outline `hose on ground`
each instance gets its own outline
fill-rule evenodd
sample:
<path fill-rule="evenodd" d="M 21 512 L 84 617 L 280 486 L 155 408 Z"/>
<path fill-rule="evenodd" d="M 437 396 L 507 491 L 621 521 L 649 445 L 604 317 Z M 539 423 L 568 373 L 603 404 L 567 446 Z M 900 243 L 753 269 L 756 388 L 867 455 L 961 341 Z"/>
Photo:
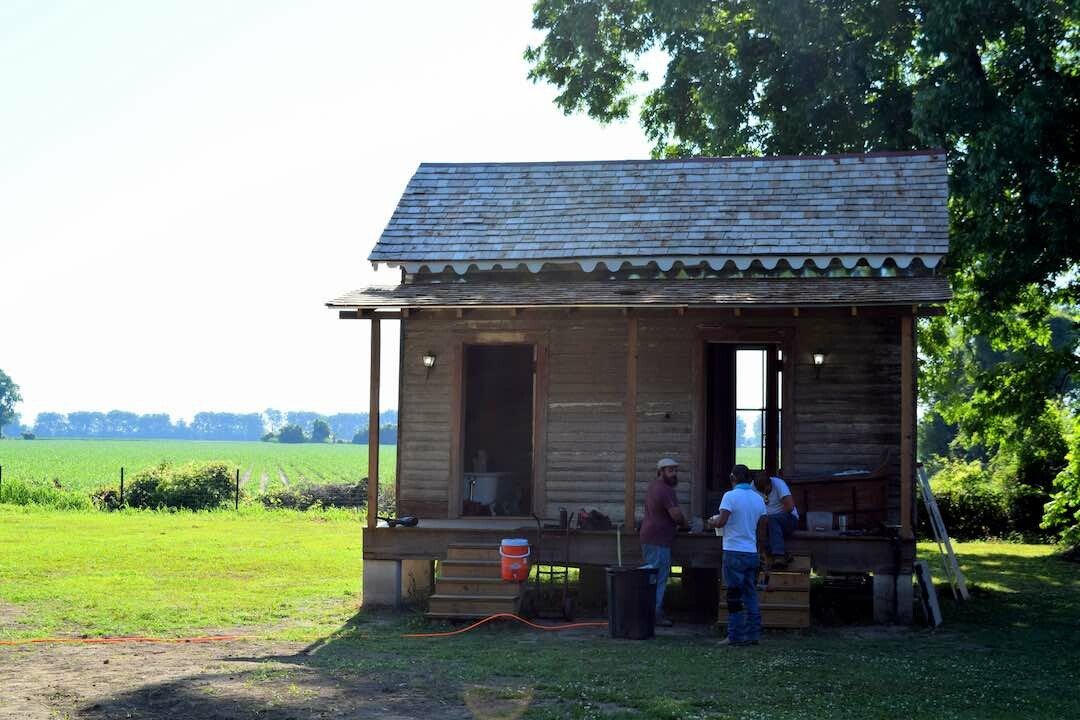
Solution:
<path fill-rule="evenodd" d="M 512 619 L 522 623 L 532 628 L 547 631 L 559 631 L 577 628 L 596 627 L 608 627 L 608 622 L 599 621 L 572 623 L 553 626 L 540 625 L 512 613 L 497 613 L 482 619 L 464 628 L 452 631 L 435 633 L 412 633 L 400 635 L 404 638 L 440 638 L 458 635 L 468 632 L 482 625 L 498 619 Z"/>

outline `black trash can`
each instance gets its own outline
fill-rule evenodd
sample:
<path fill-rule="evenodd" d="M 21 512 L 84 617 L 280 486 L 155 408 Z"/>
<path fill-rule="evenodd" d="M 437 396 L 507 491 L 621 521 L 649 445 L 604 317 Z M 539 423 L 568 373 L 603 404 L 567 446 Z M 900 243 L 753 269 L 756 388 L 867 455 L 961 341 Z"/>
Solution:
<path fill-rule="evenodd" d="M 652 567 L 607 567 L 608 608 L 610 633 L 612 638 L 639 639 L 648 639 L 654 637 L 657 569 Z"/>

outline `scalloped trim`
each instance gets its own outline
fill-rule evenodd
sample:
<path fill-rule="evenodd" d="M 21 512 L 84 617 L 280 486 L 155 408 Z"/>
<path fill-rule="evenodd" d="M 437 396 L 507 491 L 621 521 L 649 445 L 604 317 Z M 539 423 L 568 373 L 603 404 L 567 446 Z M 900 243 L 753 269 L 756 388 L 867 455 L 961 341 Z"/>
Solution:
<path fill-rule="evenodd" d="M 381 263 L 391 268 L 402 268 L 408 273 L 418 273 L 425 269 L 429 272 L 436 273 L 451 269 L 460 276 L 471 270 L 514 270 L 524 268 L 536 275 L 546 264 L 577 264 L 583 272 L 590 273 L 601 265 L 609 271 L 616 271 L 625 266 L 635 267 L 655 263 L 662 272 L 670 271 L 678 262 L 687 267 L 697 267 L 704 263 L 711 269 L 719 272 L 730 262 L 740 271 L 748 270 L 756 260 L 767 270 L 773 270 L 783 259 L 791 268 L 802 268 L 808 261 L 821 270 L 827 270 L 834 260 L 838 260 L 848 270 L 854 269 L 864 259 L 871 268 L 880 269 L 887 261 L 892 260 L 898 268 L 905 269 L 918 257 L 929 270 L 940 264 L 943 254 L 856 254 L 826 255 L 795 255 L 773 256 L 741 255 L 733 256 L 635 257 L 632 261 L 621 258 L 556 258 L 527 261 L 502 260 L 498 261 L 443 261 L 409 262 L 388 261 Z M 381 262 L 373 261 L 373 267 L 377 270 Z"/>

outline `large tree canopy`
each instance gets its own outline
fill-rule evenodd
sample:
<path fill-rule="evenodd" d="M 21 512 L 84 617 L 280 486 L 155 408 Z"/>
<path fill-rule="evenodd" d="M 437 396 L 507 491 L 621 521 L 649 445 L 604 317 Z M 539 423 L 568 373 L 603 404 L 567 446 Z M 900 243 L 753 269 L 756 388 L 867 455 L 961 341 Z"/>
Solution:
<path fill-rule="evenodd" d="M 543 43 L 526 51 L 534 80 L 547 80 L 562 89 L 555 102 L 566 112 L 581 110 L 602 121 L 628 117 L 637 80 L 649 80 L 637 68 L 637 61 L 644 52 L 658 48 L 670 57 L 663 81 L 645 98 L 640 120 L 658 155 L 790 154 L 915 148 L 920 142 L 912 131 L 912 51 L 916 16 L 911 2 L 703 2 L 699 0 L 540 0 L 534 6 L 534 27 L 548 31 Z"/>
<path fill-rule="evenodd" d="M 657 49 L 668 57 L 664 78 L 643 98 L 639 119 L 658 156 L 823 153 L 943 147 L 950 153 L 954 230 L 950 265 L 960 285 L 989 310 L 1007 308 L 1028 298 L 1030 285 L 1055 300 L 1076 299 L 1080 246 L 1071 235 L 1080 220 L 1078 158 L 1080 139 L 1080 3 L 1061 0 L 878 0 L 537 0 L 532 25 L 547 34 L 540 44 L 525 51 L 533 80 L 551 82 L 561 90 L 555 101 L 565 112 L 584 111 L 602 122 L 630 115 L 638 81 L 649 80 L 638 67 L 646 52 Z"/>

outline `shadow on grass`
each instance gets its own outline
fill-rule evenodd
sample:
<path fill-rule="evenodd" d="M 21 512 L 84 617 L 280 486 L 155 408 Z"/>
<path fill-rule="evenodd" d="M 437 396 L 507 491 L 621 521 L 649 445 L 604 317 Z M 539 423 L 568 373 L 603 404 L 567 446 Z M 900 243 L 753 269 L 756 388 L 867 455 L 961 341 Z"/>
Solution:
<path fill-rule="evenodd" d="M 470 677 L 467 663 L 454 662 L 452 645 L 433 650 L 432 640 L 407 640 L 400 634 L 417 630 L 430 632 L 434 628 L 411 614 L 361 611 L 333 634 L 305 646 L 290 647 L 291 652 L 243 655 L 222 654 L 207 659 L 205 671 L 143 685 L 78 708 L 78 717 L 97 719 L 128 717 L 152 720 L 171 718 L 206 720 L 221 718 L 286 720 L 316 718 L 478 718 L 490 720 L 518 718 L 538 704 L 535 684 L 518 677 L 503 677 L 495 665 L 484 666 Z M 523 636 L 504 627 L 485 630 L 485 640 L 519 642 Z M 560 710 L 540 717 L 565 716 Z M 468 643 L 475 651 L 477 637 Z M 447 669 L 439 666 L 449 660 Z"/>
<path fill-rule="evenodd" d="M 782 717 L 835 716 L 857 706 L 865 717 L 926 716 L 987 717 L 1007 708 L 1031 716 L 1080 717 L 1080 698 L 1061 691 L 1061 678 L 1071 676 L 1079 664 L 1080 566 L 1056 558 L 975 549 L 960 556 L 974 594 L 971 603 L 953 602 L 947 586 L 939 587 L 947 624 L 940 630 L 858 627 L 853 631 L 820 625 L 808 633 L 769 633 L 759 648 L 718 648 L 714 636 L 674 635 L 639 643 L 607 639 L 603 630 L 537 634 L 511 625 L 488 627 L 451 639 L 404 639 L 402 633 L 440 629 L 407 614 L 359 613 L 329 637 L 306 646 L 266 643 L 267 652 L 212 658 L 205 670 L 124 691 L 105 702 L 79 709 L 82 718 L 213 718 L 439 718 L 694 717 L 737 714 Z"/>

